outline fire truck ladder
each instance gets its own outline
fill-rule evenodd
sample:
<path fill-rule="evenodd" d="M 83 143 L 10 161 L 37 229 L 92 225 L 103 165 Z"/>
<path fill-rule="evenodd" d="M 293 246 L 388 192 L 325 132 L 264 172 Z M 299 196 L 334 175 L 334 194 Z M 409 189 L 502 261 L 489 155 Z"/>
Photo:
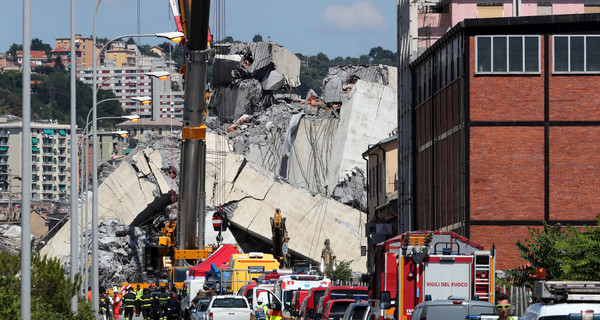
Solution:
<path fill-rule="evenodd" d="M 474 272 L 475 290 L 475 294 L 480 300 L 485 301 L 493 301 L 493 297 L 491 295 L 494 289 L 493 287 L 494 267 L 493 257 L 490 253 L 490 251 L 474 251 Z"/>
<path fill-rule="evenodd" d="M 411 233 L 407 233 L 403 246 L 429 246 L 430 243 L 432 239 L 432 234 L 430 233 L 416 232 L 409 232 Z"/>

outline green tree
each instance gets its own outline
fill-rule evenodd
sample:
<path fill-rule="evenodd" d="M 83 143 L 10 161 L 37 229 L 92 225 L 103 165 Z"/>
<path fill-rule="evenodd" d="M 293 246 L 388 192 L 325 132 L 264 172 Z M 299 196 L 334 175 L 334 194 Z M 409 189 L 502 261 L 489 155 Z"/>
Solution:
<path fill-rule="evenodd" d="M 262 42 L 263 40 L 262 36 L 260 34 L 256 34 L 253 38 L 253 40 L 251 41 L 256 42 Z"/>
<path fill-rule="evenodd" d="M 131 37 L 129 37 L 126 42 L 127 45 L 131 45 L 136 44 L 135 40 Z"/>
<path fill-rule="evenodd" d="M 81 280 L 78 274 L 73 283 L 66 274 L 58 259 L 50 259 L 36 255 L 31 258 L 31 319 L 75 319 L 80 320 L 95 319 L 89 302 L 80 296 L 78 306 L 78 315 L 74 316 L 70 309 L 70 298 L 79 292 Z M 5 252 L 0 252 L 0 305 L 0 319 L 20 319 L 20 255 L 11 255 Z"/>
<path fill-rule="evenodd" d="M 40 39 L 36 38 L 33 38 L 31 42 L 31 47 L 30 47 L 32 51 L 44 51 L 47 56 L 49 56 L 52 49 L 51 45 L 43 43 Z"/>
<path fill-rule="evenodd" d="M 22 51 L 23 49 L 22 45 L 13 43 L 10 47 L 8 51 L 5 53 L 11 57 L 11 61 L 16 62 L 17 56 L 17 51 Z"/>
<path fill-rule="evenodd" d="M 350 280 L 352 272 L 350 265 L 353 260 L 347 261 L 341 260 L 343 261 L 335 261 L 333 265 L 326 266 L 325 272 L 327 275 L 327 277 L 333 281 L 346 281 Z"/>
<path fill-rule="evenodd" d="M 141 55 L 146 56 L 156 57 L 160 57 L 161 56 L 155 53 L 156 52 L 151 51 L 152 47 L 150 45 L 146 44 L 142 45 L 137 47 L 140 51 Z"/>
<path fill-rule="evenodd" d="M 521 255 L 521 259 L 527 261 L 528 265 L 508 271 L 508 280 L 518 285 L 532 286 L 536 270 L 543 267 L 546 271 L 547 280 L 561 280 L 584 281 L 594 280 L 600 278 L 600 230 L 595 226 L 586 226 L 582 228 L 576 228 L 571 226 L 551 225 L 545 223 L 543 229 L 529 228 L 528 237 L 523 241 L 518 241 L 516 245 Z M 600 224 L 600 215 L 596 220 Z"/>
<path fill-rule="evenodd" d="M 54 59 L 55 67 L 55 68 L 57 71 L 66 72 L 66 70 L 65 65 L 64 65 L 60 56 L 58 56 Z"/>

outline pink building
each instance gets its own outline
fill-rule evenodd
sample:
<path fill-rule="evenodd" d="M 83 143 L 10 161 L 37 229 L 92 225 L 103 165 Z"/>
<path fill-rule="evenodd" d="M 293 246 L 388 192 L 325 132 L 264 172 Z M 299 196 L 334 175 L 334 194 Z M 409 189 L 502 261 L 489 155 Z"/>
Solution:
<path fill-rule="evenodd" d="M 589 13 L 600 13 L 600 1 L 580 0 L 503 0 L 496 1 L 486 0 L 443 0 L 438 2 L 419 2 L 418 35 L 418 41 L 419 53 L 431 45 L 447 32 L 451 28 L 464 19 L 509 17 L 520 16 L 534 16 Z"/>
<path fill-rule="evenodd" d="M 47 57 L 44 51 L 32 51 L 34 50 L 30 51 L 30 62 L 32 66 L 41 66 L 47 59 Z M 23 60 L 23 51 L 17 51 L 17 63 L 22 66 Z"/>

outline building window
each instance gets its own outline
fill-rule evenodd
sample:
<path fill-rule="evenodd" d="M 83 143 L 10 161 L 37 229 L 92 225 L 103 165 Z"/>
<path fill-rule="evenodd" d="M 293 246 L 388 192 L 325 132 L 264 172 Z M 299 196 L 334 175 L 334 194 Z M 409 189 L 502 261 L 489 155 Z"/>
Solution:
<path fill-rule="evenodd" d="M 503 17 L 503 7 L 502 3 L 480 3 L 478 4 L 477 5 L 477 18 L 488 18 Z"/>
<path fill-rule="evenodd" d="M 600 5 L 596 4 L 585 4 L 584 7 L 584 13 L 600 13 Z"/>
<path fill-rule="evenodd" d="M 540 36 L 476 36 L 476 60 L 477 72 L 539 72 L 540 64 Z"/>
<path fill-rule="evenodd" d="M 537 13 L 539 16 L 546 15 L 552 15 L 552 5 L 551 1 L 544 0 L 542 1 L 538 1 L 537 8 Z"/>
<path fill-rule="evenodd" d="M 554 72 L 600 72 L 600 36 L 592 36 L 579 35 L 575 36 L 553 36 L 553 55 L 554 59 L 553 68 Z"/>

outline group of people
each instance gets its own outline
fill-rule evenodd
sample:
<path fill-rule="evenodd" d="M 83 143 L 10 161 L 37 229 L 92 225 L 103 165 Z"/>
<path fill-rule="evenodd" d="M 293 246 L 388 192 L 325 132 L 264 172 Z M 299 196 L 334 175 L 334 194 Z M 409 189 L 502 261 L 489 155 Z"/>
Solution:
<path fill-rule="evenodd" d="M 112 295 L 108 294 L 104 288 L 100 288 L 100 311 L 103 316 L 103 319 L 108 320 L 119 319 L 120 314 L 123 314 L 125 320 L 132 320 L 134 315 L 142 315 L 144 320 L 151 320 L 154 305 L 154 311 L 158 313 L 158 320 L 167 320 L 169 304 L 177 303 L 176 295 L 172 292 L 167 292 L 166 287 L 152 285 L 148 288 L 141 289 L 138 284 L 136 290 L 132 287 L 127 288 L 126 293 L 122 294 L 117 287 L 113 288 Z M 160 292 L 152 296 L 152 292 Z"/>

